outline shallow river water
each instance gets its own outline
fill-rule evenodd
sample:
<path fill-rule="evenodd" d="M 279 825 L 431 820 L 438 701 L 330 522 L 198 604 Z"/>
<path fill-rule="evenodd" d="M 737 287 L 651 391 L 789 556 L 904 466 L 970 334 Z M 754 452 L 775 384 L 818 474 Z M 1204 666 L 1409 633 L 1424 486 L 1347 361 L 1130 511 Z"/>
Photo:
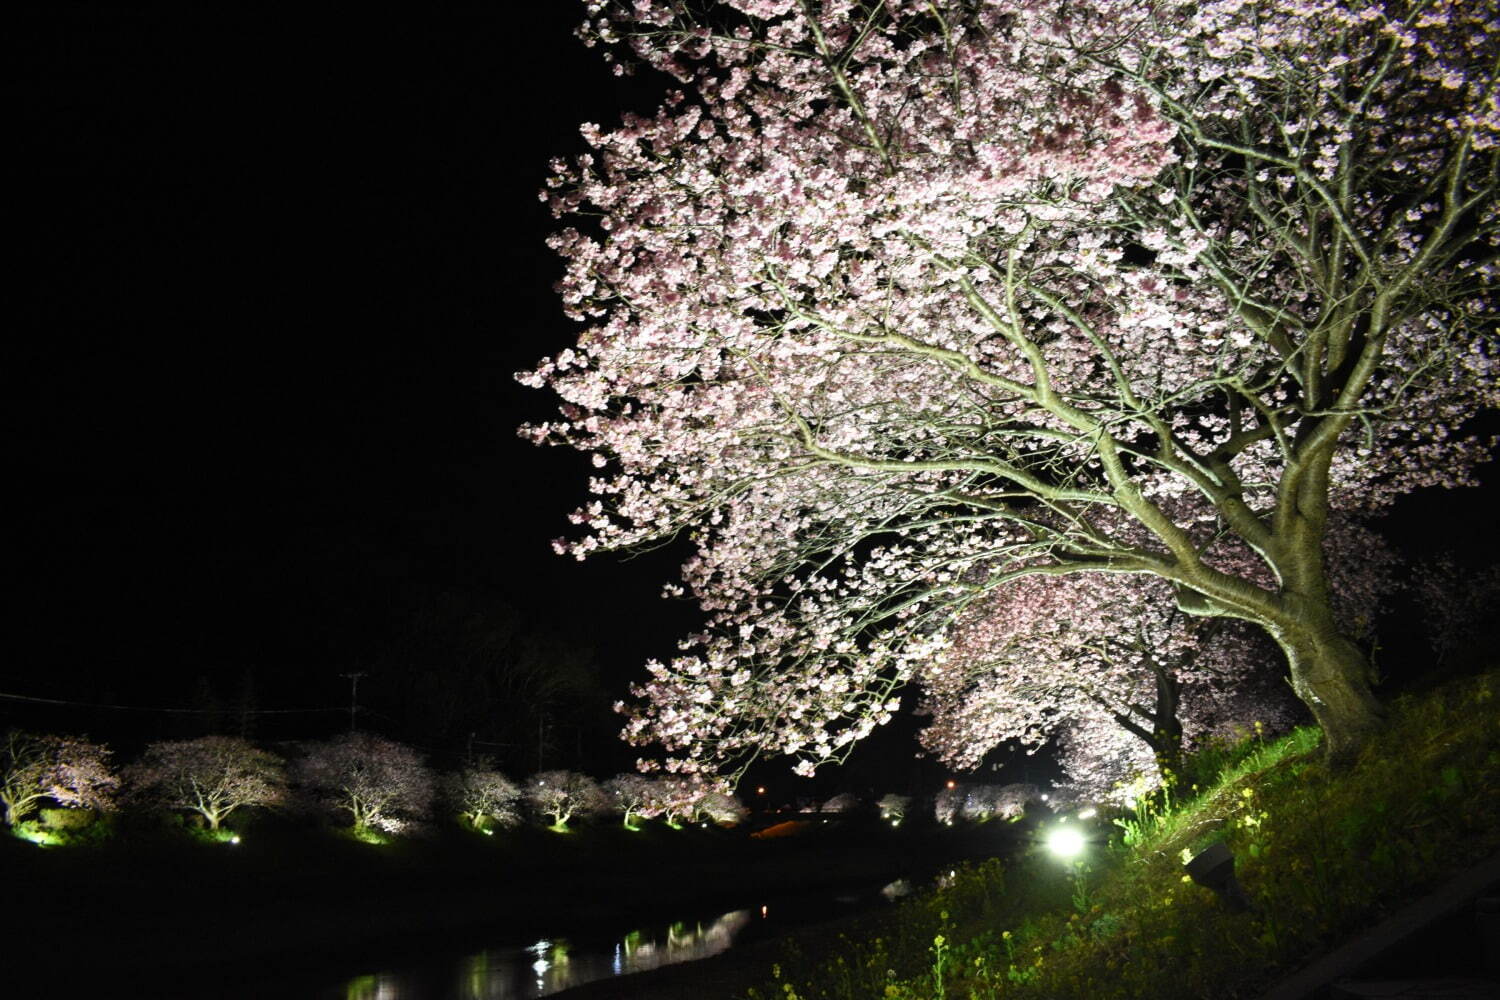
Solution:
<path fill-rule="evenodd" d="M 885 905 L 895 893 L 875 888 L 757 901 L 744 908 L 671 922 L 648 923 L 613 933 L 599 932 L 502 942 L 476 950 L 428 953 L 421 961 L 396 963 L 387 968 L 361 970 L 317 988 L 310 994 L 321 1000 L 533 1000 L 588 982 L 705 958 L 752 941 L 765 940 L 798 927 Z"/>

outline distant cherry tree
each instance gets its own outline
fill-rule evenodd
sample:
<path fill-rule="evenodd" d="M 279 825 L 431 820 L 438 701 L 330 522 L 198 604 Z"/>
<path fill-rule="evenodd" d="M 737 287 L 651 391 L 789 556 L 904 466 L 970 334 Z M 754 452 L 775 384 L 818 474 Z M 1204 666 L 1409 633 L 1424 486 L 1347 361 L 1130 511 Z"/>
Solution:
<path fill-rule="evenodd" d="M 1489 449 L 1466 425 L 1500 400 L 1495 324 L 1499 234 L 1496 8 L 1469 0 L 1161 0 L 1146 5 L 1092 0 L 703 0 L 589 0 L 583 34 L 626 70 L 651 66 L 681 85 L 655 113 L 582 129 L 592 151 L 554 166 L 545 196 L 566 227 L 551 242 L 564 259 L 563 309 L 584 326 L 578 341 L 520 377 L 561 397 L 559 417 L 524 432 L 590 453 L 598 471 L 562 550 L 578 557 L 683 537 L 695 546 L 682 580 L 708 620 L 671 662 L 652 663 L 626 710 L 630 740 L 661 745 L 674 769 L 740 769 L 767 752 L 793 756 L 804 773 L 849 749 L 899 710 L 898 694 L 950 645 L 955 621 L 979 597 L 1029 575 L 1124 574 L 1159 579 L 1162 598 L 1193 617 L 1250 623 L 1276 644 L 1333 760 L 1350 760 L 1381 720 L 1367 655 L 1334 610 L 1326 548 L 1335 521 L 1377 513 L 1416 487 L 1467 485 Z"/>
<path fill-rule="evenodd" d="M 475 830 L 483 830 L 489 822 L 502 827 L 517 826 L 522 820 L 518 806 L 523 792 L 518 785 L 484 760 L 474 765 L 444 776 L 441 782 L 441 791 L 444 799 Z"/>
<path fill-rule="evenodd" d="M 525 793 L 527 799 L 537 813 L 550 819 L 552 828 L 559 830 L 566 829 L 569 820 L 575 817 L 587 817 L 599 814 L 608 808 L 608 803 L 599 785 L 591 778 L 581 773 L 564 770 L 550 770 L 533 775 L 527 782 Z"/>
<path fill-rule="evenodd" d="M 853 793 L 845 792 L 836 795 L 824 802 L 819 810 L 826 813 L 846 813 L 858 810 L 862 804 L 861 799 Z"/>
<path fill-rule="evenodd" d="M 958 813 L 968 821 L 981 822 L 996 818 L 1015 821 L 1023 816 L 1027 807 L 1040 799 L 1040 789 L 1036 786 L 1025 782 L 1005 785 L 969 785 L 964 787 L 963 801 Z"/>
<path fill-rule="evenodd" d="M 637 829 L 635 820 L 654 817 L 662 813 L 662 804 L 658 780 L 643 775 L 626 773 L 618 775 L 603 784 L 602 791 L 611 808 L 621 814 L 623 825 L 629 829 Z"/>
<path fill-rule="evenodd" d="M 41 803 L 50 800 L 65 808 L 104 810 L 111 808 L 119 782 L 110 765 L 111 754 L 107 747 L 84 739 L 10 730 L 0 746 L 0 805 L 4 805 L 4 823 L 11 828 Z"/>
<path fill-rule="evenodd" d="M 725 790 L 716 789 L 705 792 L 693 804 L 693 819 L 698 822 L 707 822 L 722 826 L 732 826 L 744 821 L 749 814 L 748 808 L 733 794 Z"/>
<path fill-rule="evenodd" d="M 1466 652 L 1488 651 L 1493 647 L 1486 640 L 1497 634 L 1497 611 L 1500 607 L 1500 565 L 1473 569 L 1463 568 L 1449 553 L 1424 561 L 1415 568 L 1412 580 L 1413 595 L 1428 640 L 1440 663 Z"/>
<path fill-rule="evenodd" d="M 729 787 L 726 781 L 701 774 L 681 774 L 677 775 L 662 775 L 654 779 L 658 806 L 663 820 L 674 828 L 695 817 L 698 804 L 704 797 L 714 792 L 727 792 Z"/>
<path fill-rule="evenodd" d="M 234 811 L 242 807 L 271 805 L 283 801 L 286 787 L 283 759 L 240 738 L 214 735 L 188 740 L 159 742 L 148 745 L 141 760 L 126 770 L 126 780 L 134 795 L 172 809 L 184 810 L 201 816 L 213 831 Z"/>
<path fill-rule="evenodd" d="M 967 796 L 967 791 L 963 786 L 956 785 L 939 790 L 934 799 L 934 818 L 940 823 L 947 825 L 953 825 L 954 821 L 960 817 L 963 806 Z"/>
<path fill-rule="evenodd" d="M 899 824 L 905 817 L 911 805 L 912 797 L 895 793 L 889 793 L 881 798 L 877 803 L 881 818 L 888 821 Z"/>
<path fill-rule="evenodd" d="M 296 780 L 325 806 L 348 813 L 356 833 L 381 832 L 396 833 L 429 815 L 435 789 L 433 779 L 416 750 L 366 732 L 346 734 L 323 743 L 309 745 L 295 768 Z"/>

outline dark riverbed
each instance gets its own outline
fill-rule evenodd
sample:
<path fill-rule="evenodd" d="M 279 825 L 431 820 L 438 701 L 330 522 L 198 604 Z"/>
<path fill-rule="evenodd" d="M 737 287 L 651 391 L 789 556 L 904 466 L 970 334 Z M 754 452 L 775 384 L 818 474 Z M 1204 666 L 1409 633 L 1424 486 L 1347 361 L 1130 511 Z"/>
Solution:
<path fill-rule="evenodd" d="M 906 884 L 905 880 L 880 886 L 843 887 L 791 896 L 756 895 L 736 910 L 690 914 L 607 931 L 595 929 L 549 934 L 533 941 L 491 940 L 477 948 L 462 935 L 404 960 L 360 968 L 354 976 L 344 967 L 336 980 L 327 978 L 335 969 L 309 969 L 294 980 L 256 985 L 239 995 L 315 996 L 320 1000 L 537 1000 L 589 984 L 618 992 L 638 981 L 622 979 L 744 951 L 772 941 L 796 929 L 889 907 Z"/>
<path fill-rule="evenodd" d="M 875 822 L 812 823 L 799 836 L 757 841 L 741 830 L 649 830 L 638 835 L 607 827 L 563 836 L 530 829 L 491 839 L 451 833 L 379 847 L 357 843 L 314 830 L 268 825 L 247 829 L 239 845 L 209 845 L 160 834 L 120 836 L 91 848 L 43 849 L 15 842 L 0 845 L 0 878 L 8 889 L 2 940 L 9 955 L 68 955 L 66 970 L 39 963 L 38 981 L 67 982 L 69 996 L 294 996 L 413 1000 L 448 997 L 518 1000 L 535 996 L 538 977 L 546 989 L 569 986 L 595 972 L 649 968 L 663 958 L 723 952 L 730 944 L 743 957 L 775 933 L 879 904 L 878 888 L 900 878 L 920 877 L 947 860 L 1005 853 L 1017 829 L 992 824 L 958 833 L 930 826 L 896 830 Z M 647 980 L 686 975 L 665 970 L 642 973 Z M 584 986 L 578 995 L 610 996 Z"/>

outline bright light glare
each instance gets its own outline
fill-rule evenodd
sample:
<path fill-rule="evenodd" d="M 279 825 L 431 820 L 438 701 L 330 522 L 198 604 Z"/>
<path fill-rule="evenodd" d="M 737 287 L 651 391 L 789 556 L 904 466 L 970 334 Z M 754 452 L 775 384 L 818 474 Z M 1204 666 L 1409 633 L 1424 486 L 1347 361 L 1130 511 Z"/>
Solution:
<path fill-rule="evenodd" d="M 1079 820 L 1085 820 L 1093 818 L 1097 815 L 1097 811 L 1095 807 L 1090 806 L 1080 811 L 1077 815 Z"/>
<path fill-rule="evenodd" d="M 1077 856 L 1083 851 L 1085 844 L 1085 839 L 1082 833 L 1078 828 L 1070 826 L 1059 826 L 1051 831 L 1047 837 L 1047 847 L 1055 855 L 1063 859 L 1071 859 Z"/>
<path fill-rule="evenodd" d="M 234 835 L 230 837 L 229 843 L 237 845 L 241 843 L 241 839 L 239 835 Z"/>

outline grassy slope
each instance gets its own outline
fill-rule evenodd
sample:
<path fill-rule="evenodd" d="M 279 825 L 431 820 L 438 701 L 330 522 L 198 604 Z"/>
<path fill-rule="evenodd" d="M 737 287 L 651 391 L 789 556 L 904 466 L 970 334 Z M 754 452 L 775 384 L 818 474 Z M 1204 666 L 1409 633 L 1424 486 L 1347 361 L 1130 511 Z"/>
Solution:
<path fill-rule="evenodd" d="M 1036 848 L 1002 873 L 997 865 L 963 874 L 952 889 L 914 902 L 876 925 L 831 936 L 804 935 L 778 966 L 776 981 L 748 992 L 763 1000 L 838 1000 L 956 998 L 1251 997 L 1324 950 L 1374 925 L 1396 907 L 1500 848 L 1500 670 L 1396 700 L 1388 727 L 1351 770 L 1331 773 L 1318 759 L 1315 732 L 1303 730 L 1267 746 L 1253 745 L 1201 791 L 1123 818 L 1127 833 L 1093 849 L 1081 894 L 1061 865 Z M 1219 838 L 1234 851 L 1241 882 L 1255 903 L 1254 913 L 1232 915 L 1206 890 L 1185 881 L 1181 852 L 1200 849 Z"/>

